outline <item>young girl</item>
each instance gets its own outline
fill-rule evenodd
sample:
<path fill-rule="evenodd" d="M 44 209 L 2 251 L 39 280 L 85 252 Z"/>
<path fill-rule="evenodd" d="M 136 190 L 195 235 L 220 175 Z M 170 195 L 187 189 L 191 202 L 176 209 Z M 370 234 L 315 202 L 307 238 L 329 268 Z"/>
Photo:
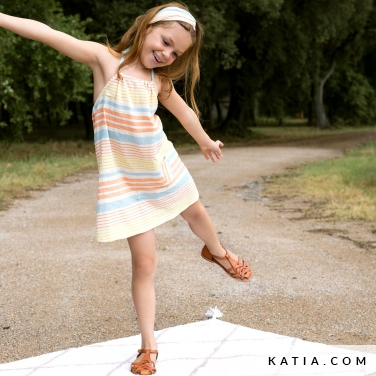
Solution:
<path fill-rule="evenodd" d="M 36 21 L 17 18 L 0 13 L 0 26 L 20 35 L 46 44 L 75 60 L 91 67 L 94 77 L 94 100 L 93 117 L 96 153 L 99 169 L 99 181 L 97 215 L 97 238 L 101 243 L 127 238 L 132 256 L 132 294 L 138 318 L 142 341 L 138 356 L 131 366 L 131 371 L 136 374 L 154 374 L 157 355 L 157 345 L 154 335 L 155 303 L 154 279 L 156 270 L 156 247 L 153 228 L 180 214 L 188 223 L 191 229 L 205 244 L 202 250 L 202 257 L 222 267 L 231 277 L 243 281 L 249 280 L 252 273 L 247 264 L 220 244 L 210 219 L 199 199 L 198 192 L 191 176 L 163 131 L 161 121 L 155 113 L 159 102 L 175 116 L 198 144 L 205 158 L 214 162 L 222 157 L 222 142 L 211 140 L 201 126 L 197 116 L 198 112 L 193 93 L 199 77 L 198 55 L 202 37 L 202 27 L 181 3 L 171 3 L 153 8 L 137 18 L 134 24 L 124 35 L 119 44 L 112 48 L 93 42 L 78 40 Z M 172 82 L 182 78 L 189 95 L 193 110 L 185 102 L 174 89 Z"/>

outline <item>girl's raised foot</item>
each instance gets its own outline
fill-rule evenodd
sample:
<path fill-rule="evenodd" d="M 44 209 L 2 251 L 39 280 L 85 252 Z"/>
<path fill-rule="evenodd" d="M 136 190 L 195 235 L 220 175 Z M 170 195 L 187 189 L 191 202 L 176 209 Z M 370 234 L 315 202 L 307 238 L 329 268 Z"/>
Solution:
<path fill-rule="evenodd" d="M 203 248 L 201 254 L 204 259 L 211 262 L 215 263 L 225 270 L 228 275 L 235 279 L 242 281 L 249 281 L 252 275 L 252 271 L 245 261 L 239 258 L 239 256 L 237 260 L 232 258 L 231 257 L 227 249 L 221 244 L 222 248 L 224 249 L 226 253 L 224 257 L 215 256 L 212 254 L 210 252 L 206 245 Z M 227 268 L 224 265 L 227 260 L 230 266 L 231 267 Z"/>

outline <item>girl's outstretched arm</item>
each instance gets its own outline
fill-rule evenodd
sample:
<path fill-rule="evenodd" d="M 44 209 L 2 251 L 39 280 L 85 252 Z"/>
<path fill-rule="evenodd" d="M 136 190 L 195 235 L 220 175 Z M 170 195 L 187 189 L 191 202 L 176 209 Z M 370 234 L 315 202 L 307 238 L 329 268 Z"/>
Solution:
<path fill-rule="evenodd" d="M 79 40 L 69 35 L 51 28 L 49 26 L 37 21 L 15 17 L 0 13 L 0 27 L 4 28 L 22 36 L 46 44 L 69 57 L 90 67 L 93 69 L 98 65 L 98 60 L 99 52 L 106 47 L 94 42 Z"/>
<path fill-rule="evenodd" d="M 179 95 L 174 88 L 167 99 L 163 93 L 159 98 L 160 103 L 174 115 L 188 132 L 195 140 L 198 144 L 205 158 L 208 160 L 209 158 L 214 162 L 222 157 L 222 152 L 220 148 L 224 146 L 222 142 L 218 140 L 217 141 L 213 141 L 204 130 L 201 125 L 199 120 L 194 112 Z"/>

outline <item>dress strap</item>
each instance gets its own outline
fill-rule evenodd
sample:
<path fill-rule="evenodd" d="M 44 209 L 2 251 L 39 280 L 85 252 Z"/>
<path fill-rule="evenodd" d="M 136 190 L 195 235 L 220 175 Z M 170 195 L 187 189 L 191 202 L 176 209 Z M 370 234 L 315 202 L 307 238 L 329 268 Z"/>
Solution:
<path fill-rule="evenodd" d="M 155 70 L 151 69 L 151 81 L 154 81 L 154 71 Z"/>
<path fill-rule="evenodd" d="M 119 65 L 124 61 L 125 56 L 124 55 L 130 50 L 129 46 L 128 48 L 122 51 L 122 56 L 120 60 Z"/>

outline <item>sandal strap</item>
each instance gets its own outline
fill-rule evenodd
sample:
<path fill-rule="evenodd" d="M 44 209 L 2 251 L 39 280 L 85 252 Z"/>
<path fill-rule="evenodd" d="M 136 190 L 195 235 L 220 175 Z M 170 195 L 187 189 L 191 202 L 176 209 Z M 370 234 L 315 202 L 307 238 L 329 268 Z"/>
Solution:
<path fill-rule="evenodd" d="M 251 272 L 251 271 L 248 265 L 247 265 L 239 256 L 237 261 L 231 258 L 226 248 L 221 244 L 221 245 L 224 249 L 226 252 L 225 259 L 227 259 L 231 266 L 230 268 L 229 268 L 225 270 L 230 273 L 230 274 L 233 278 L 248 279 L 247 274 Z M 231 269 L 233 272 L 235 273 L 231 273 Z"/>
<path fill-rule="evenodd" d="M 151 361 L 150 354 L 157 354 L 156 358 L 158 358 L 158 350 L 144 349 L 139 349 L 138 352 L 139 354 L 136 359 L 131 365 L 131 369 L 132 373 L 139 374 L 145 374 L 140 372 L 145 371 L 146 371 L 151 375 L 156 373 L 155 362 Z M 145 355 L 141 361 L 137 361 L 137 358 L 143 353 L 145 353 Z"/>
<path fill-rule="evenodd" d="M 236 275 L 238 275 L 241 279 L 248 278 L 246 275 L 246 274 L 250 273 L 250 269 L 248 265 L 242 260 L 239 259 L 236 266 L 235 271 L 236 271 Z"/>
<path fill-rule="evenodd" d="M 227 253 L 226 254 L 224 257 L 216 256 L 212 255 L 213 258 L 217 260 L 226 260 L 227 259 L 226 255 L 227 256 Z M 227 249 L 226 251 L 227 252 Z"/>
<path fill-rule="evenodd" d="M 138 352 L 139 353 L 147 353 L 151 354 L 150 353 L 154 354 L 158 354 L 158 350 L 143 349 L 139 349 Z"/>
<path fill-rule="evenodd" d="M 144 374 L 139 372 L 141 371 L 148 371 L 150 375 L 156 373 L 156 369 L 154 364 L 152 362 L 146 361 L 142 360 L 144 361 L 138 362 L 136 363 L 138 364 L 132 364 L 131 369 L 132 373 L 135 373 Z"/>

